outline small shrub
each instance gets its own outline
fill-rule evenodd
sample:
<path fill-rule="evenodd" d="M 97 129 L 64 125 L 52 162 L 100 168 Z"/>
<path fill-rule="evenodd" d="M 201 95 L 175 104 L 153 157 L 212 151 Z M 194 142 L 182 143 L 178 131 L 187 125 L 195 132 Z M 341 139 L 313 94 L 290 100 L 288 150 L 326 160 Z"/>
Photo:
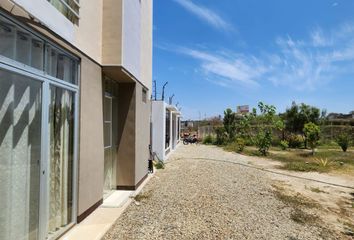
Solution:
<path fill-rule="evenodd" d="M 350 138 L 349 134 L 343 133 L 339 135 L 336 140 L 337 143 L 341 148 L 343 152 L 346 152 L 350 144 Z"/>
<path fill-rule="evenodd" d="M 328 160 L 328 158 L 316 158 L 314 159 L 315 161 L 319 166 L 324 168 L 334 164 L 336 162 L 334 161 Z"/>
<path fill-rule="evenodd" d="M 281 141 L 280 142 L 280 146 L 282 150 L 286 150 L 289 146 L 289 145 L 288 141 L 284 140 L 283 140 Z"/>
<path fill-rule="evenodd" d="M 224 127 L 217 127 L 216 129 L 215 127 L 216 137 L 215 144 L 218 145 L 222 145 L 226 144 L 228 139 L 228 135 L 225 131 Z"/>
<path fill-rule="evenodd" d="M 246 143 L 244 139 L 240 137 L 236 138 L 236 143 L 237 147 L 236 151 L 239 152 L 243 152 Z"/>
<path fill-rule="evenodd" d="M 227 151 L 233 152 L 237 152 L 237 147 L 238 149 L 236 142 L 237 141 L 232 141 L 234 142 L 231 142 L 223 146 L 223 149 Z"/>
<path fill-rule="evenodd" d="M 319 126 L 311 122 L 306 124 L 305 125 L 303 130 L 306 137 L 306 139 L 309 145 L 312 150 L 312 154 L 314 155 L 316 146 L 317 146 L 320 139 L 320 135 L 321 131 Z"/>
<path fill-rule="evenodd" d="M 287 138 L 288 144 L 290 148 L 298 148 L 302 147 L 304 143 L 304 139 L 302 135 L 296 134 L 290 134 Z"/>
<path fill-rule="evenodd" d="M 208 144 L 213 144 L 214 140 L 214 139 L 211 135 L 207 135 L 203 140 L 203 144 L 210 145 Z"/>
<path fill-rule="evenodd" d="M 161 161 L 157 161 L 153 163 L 155 164 L 154 165 L 156 169 L 164 169 L 164 163 Z"/>
<path fill-rule="evenodd" d="M 268 152 L 271 145 L 272 139 L 272 135 L 269 129 L 264 131 L 259 131 L 256 137 L 256 146 L 258 147 L 258 151 L 264 156 L 266 156 Z"/>

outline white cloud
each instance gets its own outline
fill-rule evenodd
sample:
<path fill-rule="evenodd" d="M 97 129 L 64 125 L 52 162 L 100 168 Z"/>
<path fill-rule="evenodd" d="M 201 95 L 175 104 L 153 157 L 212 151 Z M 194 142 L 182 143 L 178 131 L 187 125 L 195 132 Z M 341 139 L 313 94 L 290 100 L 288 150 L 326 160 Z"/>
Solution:
<path fill-rule="evenodd" d="M 329 38 L 325 36 L 324 35 L 323 31 L 320 29 L 316 29 L 316 30 L 312 32 L 310 38 L 311 36 L 312 43 L 314 47 L 324 47 L 331 46 L 333 43 L 332 39 Z"/>
<path fill-rule="evenodd" d="M 221 86 L 228 87 L 239 85 L 250 87 L 254 87 L 261 86 L 264 82 L 268 80 L 276 86 L 285 86 L 302 91 L 312 91 L 345 74 L 354 72 L 353 66 L 354 64 L 354 25 L 350 24 L 345 24 L 336 29 L 338 31 L 326 32 L 319 28 L 309 34 L 307 39 L 295 40 L 289 36 L 277 38 L 275 42 L 276 49 L 272 52 L 264 53 L 258 56 L 249 55 L 236 53 L 231 51 L 225 52 L 215 52 L 211 51 L 180 47 L 168 48 L 191 57 L 199 61 L 199 69 L 204 75 L 205 80 Z"/>
<path fill-rule="evenodd" d="M 184 8 L 210 25 L 218 29 L 227 31 L 232 30 L 232 26 L 227 22 L 220 16 L 212 10 L 194 3 L 190 0 L 173 0 L 176 2 Z"/>
<path fill-rule="evenodd" d="M 178 51 L 193 58 L 201 61 L 200 67 L 207 76 L 213 76 L 214 78 L 209 77 L 208 80 L 222 86 L 229 86 L 232 84 L 240 84 L 246 86 L 259 86 L 256 80 L 268 70 L 255 58 L 249 58 L 240 55 L 236 57 L 225 57 L 224 54 L 218 53 L 212 53 L 186 48 L 179 48 Z M 210 79 L 215 79 L 215 77 L 219 77 L 217 81 Z"/>
<path fill-rule="evenodd" d="M 330 61 L 327 57 L 323 57 L 322 54 L 308 47 L 306 43 L 297 43 L 290 38 L 287 40 L 279 41 L 277 42 L 279 50 L 269 60 L 272 71 L 268 78 L 275 86 L 284 85 L 289 86 L 299 90 L 313 90 L 318 86 L 327 82 L 330 78 L 331 68 Z"/>
<path fill-rule="evenodd" d="M 295 41 L 291 37 L 283 38 L 279 38 L 276 42 L 278 49 L 272 56 L 268 58 L 271 74 L 266 78 L 277 86 L 289 86 L 295 89 L 302 90 L 314 90 L 324 85 L 343 74 L 354 71 L 350 65 L 354 65 L 354 32 L 352 29 L 353 25 L 349 24 L 341 25 L 336 31 L 331 31 L 325 32 L 319 28 L 309 34 L 309 38 Z"/>

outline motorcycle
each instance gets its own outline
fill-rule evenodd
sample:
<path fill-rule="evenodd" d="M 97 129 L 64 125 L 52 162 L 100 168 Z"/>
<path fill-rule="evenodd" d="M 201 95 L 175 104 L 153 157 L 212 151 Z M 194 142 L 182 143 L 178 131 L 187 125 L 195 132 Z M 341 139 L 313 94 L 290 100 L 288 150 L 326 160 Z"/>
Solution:
<path fill-rule="evenodd" d="M 189 136 L 183 139 L 183 143 L 184 145 L 193 144 L 197 144 L 198 142 L 198 140 L 196 136 Z"/>

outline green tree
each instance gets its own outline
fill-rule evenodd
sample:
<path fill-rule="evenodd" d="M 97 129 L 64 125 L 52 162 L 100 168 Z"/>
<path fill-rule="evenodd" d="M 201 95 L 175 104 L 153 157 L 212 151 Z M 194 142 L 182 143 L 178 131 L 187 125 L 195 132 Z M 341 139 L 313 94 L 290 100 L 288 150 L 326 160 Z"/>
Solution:
<path fill-rule="evenodd" d="M 314 123 L 310 122 L 311 123 L 306 123 L 304 126 L 303 132 L 304 132 L 306 139 L 309 145 L 312 150 L 312 155 L 316 154 L 315 153 L 315 149 L 318 144 L 318 142 L 320 139 L 320 127 Z"/>
<path fill-rule="evenodd" d="M 285 122 L 278 116 L 275 121 L 275 126 L 282 134 L 282 139 L 280 140 L 284 141 L 285 139 L 285 131 L 284 133 L 285 127 Z"/>
<path fill-rule="evenodd" d="M 303 103 L 299 105 L 294 102 L 293 101 L 291 108 L 288 108 L 284 114 L 282 114 L 282 118 L 284 119 L 286 126 L 286 130 L 292 133 L 303 133 L 303 131 L 305 124 L 311 122 L 317 124 L 319 124 L 320 120 L 320 110 L 317 108 Z"/>
<path fill-rule="evenodd" d="M 264 156 L 266 156 L 268 153 L 269 149 L 271 145 L 272 139 L 272 133 L 270 129 L 262 129 L 257 133 L 256 140 L 255 142 L 259 152 Z"/>
<path fill-rule="evenodd" d="M 246 115 L 236 116 L 236 132 L 238 136 L 244 139 L 248 139 L 248 141 L 251 137 L 251 132 L 250 134 L 251 127 L 251 123 L 254 118 L 254 115 L 250 114 Z"/>
<path fill-rule="evenodd" d="M 229 108 L 224 111 L 224 116 L 223 123 L 225 132 L 228 134 L 230 140 L 232 140 L 235 138 L 236 126 L 236 116 L 234 112 Z"/>
<path fill-rule="evenodd" d="M 259 152 L 263 155 L 267 155 L 268 152 L 271 145 L 272 140 L 273 128 L 275 127 L 277 119 L 276 116 L 276 110 L 275 106 L 271 105 L 264 104 L 263 102 L 259 102 L 258 107 L 260 111 L 260 114 L 255 117 L 256 124 L 258 125 L 259 129 L 258 133 L 257 133 L 255 142 L 257 147 L 258 147 Z"/>

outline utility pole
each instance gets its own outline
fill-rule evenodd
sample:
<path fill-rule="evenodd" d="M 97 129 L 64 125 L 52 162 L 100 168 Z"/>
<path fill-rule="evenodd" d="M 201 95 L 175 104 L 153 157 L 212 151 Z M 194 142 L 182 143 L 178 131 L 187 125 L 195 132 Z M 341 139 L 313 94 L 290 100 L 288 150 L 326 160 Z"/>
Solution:
<path fill-rule="evenodd" d="M 164 101 L 165 88 L 168 83 L 167 81 L 163 86 L 162 93 L 162 101 Z"/>
<path fill-rule="evenodd" d="M 154 99 L 156 102 L 157 98 L 157 84 L 156 80 L 152 81 L 154 82 Z"/>
<path fill-rule="evenodd" d="M 173 94 L 169 99 L 169 104 L 172 105 L 173 97 L 176 95 Z"/>

